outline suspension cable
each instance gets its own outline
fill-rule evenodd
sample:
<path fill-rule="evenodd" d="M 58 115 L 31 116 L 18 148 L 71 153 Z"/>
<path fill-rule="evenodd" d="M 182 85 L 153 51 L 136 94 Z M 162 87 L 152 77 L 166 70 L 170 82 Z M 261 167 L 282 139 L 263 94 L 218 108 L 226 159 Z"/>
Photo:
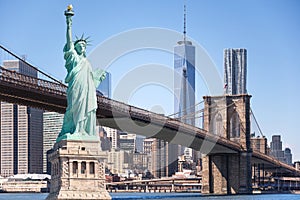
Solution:
<path fill-rule="evenodd" d="M 252 109 L 250 108 L 251 115 L 252 115 L 257 126 L 262 137 L 264 137 L 264 136 L 261 129 L 255 116 Z"/>
<path fill-rule="evenodd" d="M 32 65 L 26 61 L 10 51 L 1 45 L 0 46 L 1 50 L 2 49 L 9 54 L 16 58 L 20 61 L 24 63 L 33 69 L 37 71 L 50 79 L 62 85 L 66 85 L 64 84 L 60 81 L 47 74 L 36 67 Z"/>

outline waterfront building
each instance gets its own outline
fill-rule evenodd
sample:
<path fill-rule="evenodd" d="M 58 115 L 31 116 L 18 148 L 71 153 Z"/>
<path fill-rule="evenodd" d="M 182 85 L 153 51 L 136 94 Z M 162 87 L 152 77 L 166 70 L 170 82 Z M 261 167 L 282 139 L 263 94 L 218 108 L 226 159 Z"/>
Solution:
<path fill-rule="evenodd" d="M 0 157 L 0 164 L 1 176 L 7 177 L 15 174 L 36 173 L 43 173 L 43 167 L 43 111 L 41 110 L 20 105 L 5 102 L 1 102 L 0 113 L 1 122 L 0 143 L 1 152 Z M 37 71 L 21 60 L 7 60 L 2 63 L 4 68 L 18 72 L 28 76 L 37 77 Z"/>
<path fill-rule="evenodd" d="M 229 48 L 224 50 L 224 84 L 225 94 L 230 95 L 243 94 L 247 94 L 246 84 L 247 82 L 247 50 L 242 48 L 233 49 Z"/>
<path fill-rule="evenodd" d="M 52 148 L 56 141 L 56 139 L 61 130 L 63 122 L 63 119 L 64 115 L 59 113 L 53 112 L 44 112 L 43 115 L 43 173 L 49 173 L 50 175 L 50 162 L 48 162 L 47 157 L 47 151 L 51 149 Z"/>
<path fill-rule="evenodd" d="M 111 73 L 107 72 L 106 73 L 106 77 L 100 84 L 97 89 L 98 90 L 106 97 L 111 98 Z"/>

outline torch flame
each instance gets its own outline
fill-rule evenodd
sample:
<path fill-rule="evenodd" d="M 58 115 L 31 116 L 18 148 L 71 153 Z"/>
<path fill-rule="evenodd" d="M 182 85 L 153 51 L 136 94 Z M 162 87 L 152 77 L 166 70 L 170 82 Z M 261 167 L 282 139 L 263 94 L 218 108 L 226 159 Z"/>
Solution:
<path fill-rule="evenodd" d="M 73 7 L 70 3 L 70 5 L 68 5 L 67 10 L 70 11 L 74 8 Z"/>

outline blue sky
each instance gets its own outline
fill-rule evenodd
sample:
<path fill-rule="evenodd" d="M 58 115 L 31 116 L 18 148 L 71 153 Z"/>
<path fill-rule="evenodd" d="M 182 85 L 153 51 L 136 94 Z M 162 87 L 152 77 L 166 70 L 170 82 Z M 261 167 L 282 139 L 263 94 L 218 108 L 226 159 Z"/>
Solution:
<path fill-rule="evenodd" d="M 187 34 L 205 49 L 215 64 L 222 79 L 223 75 L 223 49 L 228 48 L 246 48 L 248 52 L 248 93 L 252 95 L 251 106 L 265 135 L 270 139 L 272 134 L 281 134 L 284 146 L 290 147 L 294 156 L 294 160 L 300 160 L 300 134 L 298 125 L 299 119 L 300 107 L 298 103 L 300 95 L 299 83 L 300 71 L 300 2 L 296 0 L 253 0 L 249 1 L 235 0 L 206 0 L 187 0 Z M 157 27 L 182 32 L 183 26 L 183 0 L 148 0 L 104 0 L 70 1 L 54 0 L 42 1 L 0 0 L 0 43 L 20 56 L 26 54 L 29 62 L 62 81 L 66 73 L 64 66 L 62 50 L 65 40 L 65 17 L 63 13 L 69 3 L 74 6 L 73 31 L 74 35 L 84 34 L 91 36 L 92 46 L 88 48 L 88 54 L 101 43 L 114 35 L 133 29 L 147 27 Z M 152 62 L 169 66 L 173 65 L 173 56 L 167 53 L 150 50 L 124 56 L 116 61 L 111 69 L 113 84 L 113 88 L 126 71 L 133 69 L 135 66 Z M 134 93 L 129 102 L 148 109 L 153 109 L 159 105 L 165 110 L 166 114 L 172 113 L 172 109 L 166 106 L 172 99 L 171 94 L 166 94 L 166 98 L 152 98 L 166 92 L 161 87 L 151 88 L 144 87 Z M 207 94 L 206 89 L 197 89 L 199 97 Z M 204 87 L 197 84 L 198 88 Z"/>

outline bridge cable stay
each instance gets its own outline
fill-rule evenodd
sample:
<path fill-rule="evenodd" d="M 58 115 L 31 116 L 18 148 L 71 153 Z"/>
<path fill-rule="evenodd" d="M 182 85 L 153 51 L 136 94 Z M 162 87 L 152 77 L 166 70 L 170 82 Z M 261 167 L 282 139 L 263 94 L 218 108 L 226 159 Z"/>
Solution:
<path fill-rule="evenodd" d="M 232 103 L 228 105 L 223 107 L 220 107 L 213 112 L 209 113 L 211 114 L 202 115 L 197 117 L 193 116 L 195 114 L 202 113 L 204 112 L 204 108 L 200 110 L 194 112 L 183 116 L 181 117 L 180 118 L 180 119 L 191 118 L 201 118 L 205 116 L 213 115 L 217 113 L 221 110 L 223 110 L 235 104 L 233 103 Z M 213 106 L 209 106 L 208 108 L 214 108 L 216 107 L 214 104 Z"/>
<path fill-rule="evenodd" d="M 192 108 L 194 108 L 199 105 L 203 103 L 205 101 L 201 101 L 187 108 L 175 113 L 168 115 L 167 117 L 175 116 L 176 115 L 186 111 Z"/>
<path fill-rule="evenodd" d="M 256 118 L 252 109 L 253 108 L 250 108 L 250 112 L 251 116 L 253 116 L 254 121 L 257 126 L 260 133 L 263 138 L 264 136 L 260 127 Z"/>
<path fill-rule="evenodd" d="M 218 112 L 234 105 L 236 103 L 232 103 L 228 105 L 223 107 L 218 107 L 218 109 L 216 109 L 216 110 L 205 115 L 200 116 L 197 118 L 202 118 L 203 117 L 217 114 Z M 216 107 L 214 104 L 213 106 L 209 106 L 208 108 L 215 108 Z M 204 109 L 203 110 L 204 112 Z"/>
<path fill-rule="evenodd" d="M 16 58 L 20 61 L 24 63 L 28 66 L 40 73 L 42 74 L 53 81 L 65 86 L 65 84 L 64 84 L 60 81 L 54 78 L 46 73 L 42 71 L 36 67 L 32 65 L 26 61 L 15 54 L 11 52 L 11 51 L 4 47 L 0 44 L 0 48 L 9 54 Z"/>
<path fill-rule="evenodd" d="M 234 106 L 234 103 L 230 103 L 232 104 L 225 106 L 221 108 L 216 109 L 215 111 L 210 113 L 211 114 L 202 115 L 197 117 L 193 116 L 194 114 L 203 113 L 204 111 L 204 109 L 199 110 L 192 113 L 190 113 L 186 115 L 182 116 L 179 118 L 174 118 L 177 119 L 182 119 L 189 118 L 187 119 L 195 118 L 195 119 L 204 117 L 205 116 L 213 115 L 217 113 L 221 110 L 225 109 L 232 106 L 233 104 Z M 215 108 L 215 106 L 210 106 L 207 108 Z"/>

